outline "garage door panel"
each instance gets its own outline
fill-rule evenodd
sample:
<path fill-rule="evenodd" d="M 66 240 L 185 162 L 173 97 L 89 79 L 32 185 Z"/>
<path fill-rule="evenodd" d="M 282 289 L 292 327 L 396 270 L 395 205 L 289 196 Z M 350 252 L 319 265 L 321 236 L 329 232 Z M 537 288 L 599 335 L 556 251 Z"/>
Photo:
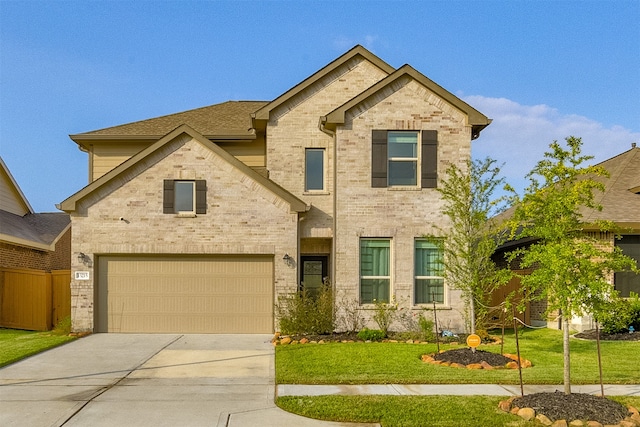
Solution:
<path fill-rule="evenodd" d="M 99 258 L 99 275 L 97 329 L 101 331 L 118 332 L 181 333 L 271 333 L 273 329 L 273 257 L 256 256 L 252 257 L 231 256 L 199 257 L 129 257 L 114 256 Z"/>

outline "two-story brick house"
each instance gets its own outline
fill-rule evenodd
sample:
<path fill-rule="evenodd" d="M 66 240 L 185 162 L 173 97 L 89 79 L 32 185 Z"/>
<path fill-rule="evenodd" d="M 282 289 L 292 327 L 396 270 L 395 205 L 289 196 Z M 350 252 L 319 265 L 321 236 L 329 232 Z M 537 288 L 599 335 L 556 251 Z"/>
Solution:
<path fill-rule="evenodd" d="M 396 69 L 358 45 L 271 102 L 232 101 L 180 113 L 71 136 L 80 149 L 88 153 L 90 184 L 61 203 L 59 208 L 71 214 L 73 229 L 73 269 L 81 280 L 73 280 L 73 327 L 77 330 L 129 332 L 268 333 L 277 328 L 273 307 L 279 296 L 298 291 L 299 287 L 313 288 L 328 280 L 339 294 L 357 303 L 365 317 L 370 317 L 373 300 L 394 299 L 405 308 L 418 310 L 434 298 L 443 313 L 439 316 L 451 329 L 463 329 L 463 305 L 459 292 L 449 289 L 435 268 L 439 249 L 422 238 L 448 226 L 436 187 L 450 163 L 463 166 L 470 157 L 471 142 L 491 120 L 408 65 Z"/>

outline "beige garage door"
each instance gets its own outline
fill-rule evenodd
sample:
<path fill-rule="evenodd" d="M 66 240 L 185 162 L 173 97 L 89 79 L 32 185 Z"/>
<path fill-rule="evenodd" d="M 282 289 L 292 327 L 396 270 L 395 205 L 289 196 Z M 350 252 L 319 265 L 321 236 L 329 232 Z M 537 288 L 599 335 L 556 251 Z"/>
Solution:
<path fill-rule="evenodd" d="M 273 256 L 220 256 L 202 257 L 104 256 L 99 258 L 96 320 L 96 331 L 103 332 L 155 333 L 272 333 L 273 327 Z"/>

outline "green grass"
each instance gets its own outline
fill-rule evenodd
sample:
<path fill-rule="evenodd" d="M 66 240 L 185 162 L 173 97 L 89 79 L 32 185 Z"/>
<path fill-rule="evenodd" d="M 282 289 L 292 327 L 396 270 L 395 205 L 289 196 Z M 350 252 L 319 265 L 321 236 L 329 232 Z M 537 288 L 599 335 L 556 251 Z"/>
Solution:
<path fill-rule="evenodd" d="M 20 330 L 4 329 L 0 329 L 0 367 L 10 364 L 37 353 L 44 351 L 75 339 L 75 337 L 70 336 L 53 332 L 37 332 Z"/>
<path fill-rule="evenodd" d="M 302 396 L 286 396 L 277 398 L 276 404 L 283 409 L 306 417 L 332 421 L 349 422 L 380 423 L 384 427 L 484 427 L 488 426 L 499 427 L 522 427 L 533 424 L 528 423 L 516 416 L 502 412 L 497 408 L 498 402 L 505 398 L 490 396 L 319 396 L 314 397 Z M 627 405 L 640 406 L 640 397 L 617 397 L 613 399 Z"/>
<path fill-rule="evenodd" d="M 466 370 L 427 364 L 420 360 L 421 355 L 436 352 L 436 344 L 372 343 L 330 343 L 321 345 L 312 344 L 281 346 L 276 347 L 276 383 L 281 384 L 383 384 L 388 383 L 411 384 L 474 383 L 519 384 L 518 370 Z M 523 370 L 523 379 L 526 384 L 562 384 L 563 378 L 562 332 L 555 330 L 542 329 L 538 330 L 526 330 L 520 333 L 521 356 L 530 360 L 534 366 Z M 612 384 L 640 384 L 640 370 L 636 369 L 640 361 L 638 350 L 640 344 L 636 342 L 601 342 L 604 382 Z M 571 379 L 573 384 L 599 384 L 596 342 L 571 339 Z M 514 335 L 505 336 L 504 352 L 516 353 Z M 483 346 L 481 350 L 500 352 L 500 345 Z M 442 349 L 457 348 L 447 344 Z"/>

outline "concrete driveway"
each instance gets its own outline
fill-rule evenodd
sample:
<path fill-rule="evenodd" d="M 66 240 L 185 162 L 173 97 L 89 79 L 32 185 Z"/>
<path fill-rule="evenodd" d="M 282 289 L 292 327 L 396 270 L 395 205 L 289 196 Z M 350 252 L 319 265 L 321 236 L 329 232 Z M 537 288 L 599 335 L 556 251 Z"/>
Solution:
<path fill-rule="evenodd" d="M 9 426 L 198 426 L 234 427 L 247 426 L 346 426 L 351 424 L 329 423 L 296 416 L 281 410 L 274 405 L 274 352 L 269 335 L 172 335 L 94 334 L 0 369 L 0 426 Z"/>

